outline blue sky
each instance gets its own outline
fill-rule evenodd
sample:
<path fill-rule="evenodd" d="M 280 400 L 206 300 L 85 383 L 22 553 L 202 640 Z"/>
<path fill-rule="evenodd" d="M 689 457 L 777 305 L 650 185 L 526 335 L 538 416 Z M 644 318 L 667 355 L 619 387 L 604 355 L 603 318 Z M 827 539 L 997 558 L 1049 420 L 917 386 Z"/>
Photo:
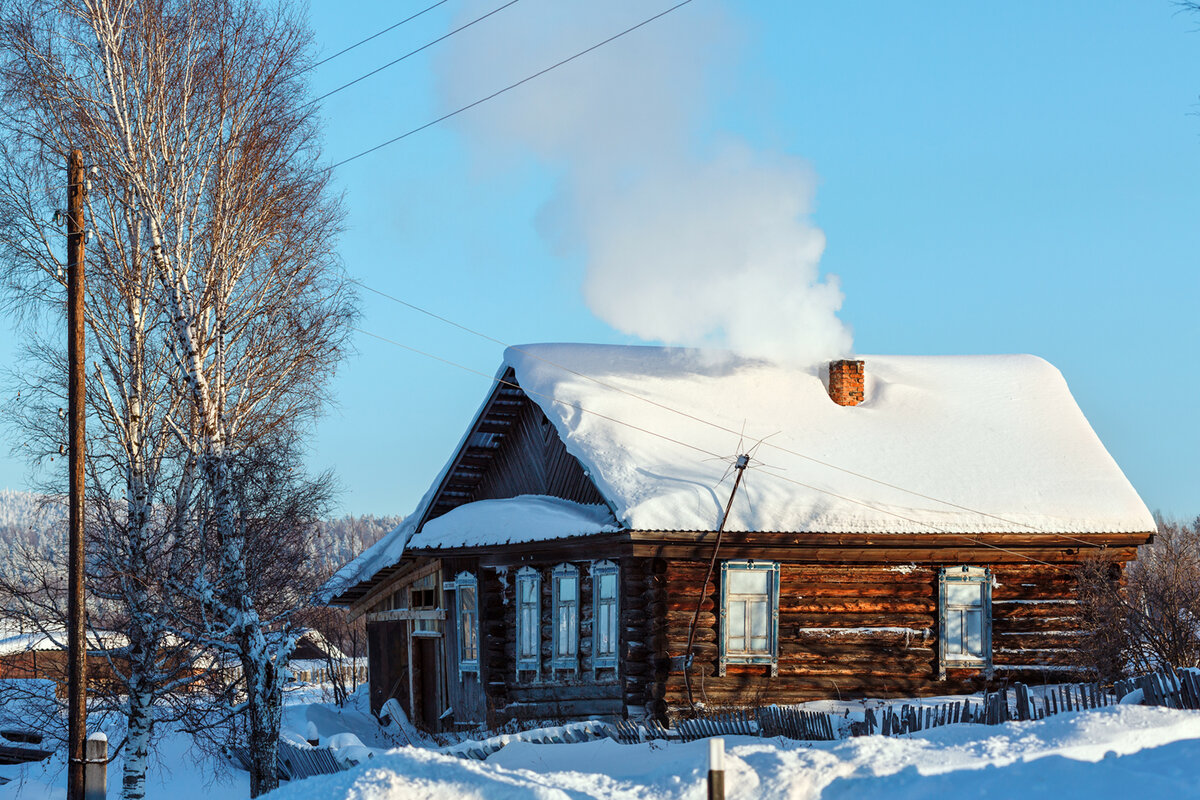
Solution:
<path fill-rule="evenodd" d="M 797 231 L 779 235 L 786 246 L 825 238 L 820 261 L 806 260 L 804 280 L 822 286 L 835 274 L 845 299 L 836 315 L 851 330 L 857 354 L 1034 353 L 1060 367 L 1085 414 L 1150 508 L 1181 516 L 1200 514 L 1200 377 L 1197 373 L 1200 223 L 1200 17 L 1183 16 L 1169 0 L 1033 3 L 693 3 L 543 78 L 337 170 L 350 214 L 341 250 L 349 273 L 374 287 L 508 341 L 639 342 L 626 323 L 618 330 L 596 315 L 595 278 L 611 233 L 624 234 L 623 194 L 652 181 L 659 197 L 672 197 L 669 179 L 742 157 L 749 173 L 787 178 L 784 187 L 767 187 L 809 210 Z M 673 3 L 522 0 L 470 29 L 324 101 L 328 157 L 336 162 L 404 132 L 667 8 Z M 446 459 L 490 385 L 487 380 L 362 335 L 335 381 L 338 406 L 319 424 L 310 463 L 337 471 L 346 513 L 408 513 Z M 502 349 L 364 291 L 361 328 L 489 374 L 498 366 Z M 316 70 L 313 88 L 322 94 L 504 3 L 452 1 Z M 434 2 L 346 3 L 313 0 L 312 23 L 321 52 L 330 54 Z M 665 243 L 649 235 L 624 242 L 610 261 L 644 247 L 646 281 Z M 657 297 L 629 283 L 627 296 L 608 293 L 607 320 L 641 298 Z M 686 323 L 695 287 L 664 272 L 661 282 L 681 285 L 675 322 Z M 22 487 L 25 467 L 0 457 L 0 486 Z M 774 292 L 758 291 L 763 316 L 771 317 Z M 6 330 L 0 360 L 13 361 L 12 330 Z M 680 187 L 678 215 L 694 213 Z"/>

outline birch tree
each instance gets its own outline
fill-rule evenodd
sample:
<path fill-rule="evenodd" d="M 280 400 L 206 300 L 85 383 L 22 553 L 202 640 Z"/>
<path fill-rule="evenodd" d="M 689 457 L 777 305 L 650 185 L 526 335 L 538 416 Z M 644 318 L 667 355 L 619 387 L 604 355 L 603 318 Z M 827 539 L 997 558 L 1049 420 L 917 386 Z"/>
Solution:
<path fill-rule="evenodd" d="M 11 169 L 12 203 L 29 220 L 42 209 L 19 209 L 23 174 L 49 176 L 71 146 L 82 146 L 104 188 L 105 206 L 88 210 L 99 238 L 117 252 L 112 263 L 136 271 L 135 293 L 116 291 L 127 317 L 113 328 L 159 343 L 150 351 L 127 345 L 93 325 L 97 347 L 114 352 L 101 395 L 116 426 L 118 460 L 126 473 L 124 524 L 140 524 L 154 503 L 149 478 L 171 447 L 146 448 L 141 431 L 149 411 L 148 396 L 178 450 L 172 463 L 174 518 L 198 549 L 195 576 L 172 582 L 176 618 L 202 619 L 204 641 L 235 643 L 244 675 L 252 795 L 273 789 L 281 688 L 290 639 L 271 634 L 277 619 L 264 617 L 255 605 L 249 528 L 236 481 L 238 458 L 303 434 L 323 405 L 328 378 L 346 348 L 353 301 L 333 251 L 342 211 L 320 162 L 316 108 L 306 102 L 307 32 L 294 11 L 283 5 L 267 10 L 247 0 L 215 3 L 184 0 L 34 0 L 2 6 L 4 64 L 2 75 L 10 164 L 41 164 L 41 170 Z M 56 248 L 44 228 L 15 226 L 13 264 L 45 249 L 47 266 L 21 284 L 24 296 L 57 302 Z"/>
<path fill-rule="evenodd" d="M 182 405 L 173 384 L 177 369 L 164 333 L 164 316 L 141 223 L 127 187 L 99 168 L 91 179 L 86 215 L 90 232 L 85 327 L 90 360 L 87 413 L 90 436 L 86 478 L 89 602 L 93 619 L 107 629 L 118 624 L 127 641 L 106 653 L 120 691 L 97 694 L 96 706 L 113 708 L 124 716 L 122 797 L 144 797 L 146 761 L 158 723 L 167 718 L 161 703 L 192 677 L 187 649 L 168 637 L 163 588 L 182 580 L 186 565 L 172 554 L 191 502 L 193 465 L 169 427 Z M 8 308 L 24 313 L 26 324 L 25 370 L 15 383 L 21 400 L 8 408 L 31 460 L 46 466 L 44 489 L 62 494 L 66 475 L 52 467 L 66 445 L 64 420 L 66 361 L 60 337 L 52 334 L 66 289 L 62 229 L 55 218 L 63 196 L 63 162 L 71 146 L 84 148 L 99 166 L 105 141 L 88 122 L 100 95 L 83 80 L 85 62 L 61 43 L 77 33 L 77 19 L 51 14 L 52 8 L 4 6 L 0 34 L 4 171 L 0 175 L 0 265 Z M 5 587 L 15 613 L 30 617 L 30 623 L 57 628 L 65 616 L 66 595 L 55 582 L 41 581 L 34 585 L 11 582 Z M 25 575 L 42 574 L 49 565 L 34 563 L 35 554 L 26 553 Z"/>

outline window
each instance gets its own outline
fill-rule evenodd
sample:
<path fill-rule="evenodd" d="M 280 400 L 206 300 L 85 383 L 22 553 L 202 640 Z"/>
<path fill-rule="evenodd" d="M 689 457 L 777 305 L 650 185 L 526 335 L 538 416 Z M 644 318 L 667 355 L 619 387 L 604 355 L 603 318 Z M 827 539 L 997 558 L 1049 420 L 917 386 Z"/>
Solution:
<path fill-rule="evenodd" d="M 475 575 L 463 571 L 455 578 L 455 589 L 458 627 L 459 667 L 460 675 L 469 672 L 479 673 L 479 648 L 478 625 L 479 619 L 478 596 L 478 584 Z"/>
<path fill-rule="evenodd" d="M 409 609 L 416 611 L 431 611 L 441 607 L 440 587 L 441 573 L 436 570 L 414 581 L 408 588 L 408 597 Z M 442 623 L 434 619 L 416 619 L 410 623 L 412 631 L 440 632 Z"/>
<path fill-rule="evenodd" d="M 987 671 L 991 670 L 991 572 L 984 568 L 963 566 L 941 569 L 939 580 L 939 679 L 945 679 L 947 668 L 981 668 Z"/>
<path fill-rule="evenodd" d="M 611 561 L 602 561 L 595 565 L 592 570 L 593 584 L 593 670 L 604 668 L 617 668 L 617 649 L 619 641 L 618 566 Z"/>
<path fill-rule="evenodd" d="M 719 674 L 724 675 L 729 663 L 771 665 L 771 675 L 777 675 L 778 665 L 777 655 L 779 564 L 774 562 L 728 561 L 721 564 L 721 629 Z"/>
<path fill-rule="evenodd" d="M 415 581 L 409 588 L 409 608 L 414 609 L 435 609 L 437 605 L 437 573 L 432 573 Z"/>
<path fill-rule="evenodd" d="M 569 564 L 562 564 L 554 568 L 552 575 L 553 625 L 552 668 L 578 670 L 579 587 L 579 576 L 577 568 Z"/>
<path fill-rule="evenodd" d="M 525 567 L 517 572 L 517 606 L 516 629 L 517 648 L 516 667 L 518 674 L 522 671 L 535 671 L 540 677 L 540 628 L 541 618 L 540 601 L 541 579 L 539 573 L 530 567 Z"/>

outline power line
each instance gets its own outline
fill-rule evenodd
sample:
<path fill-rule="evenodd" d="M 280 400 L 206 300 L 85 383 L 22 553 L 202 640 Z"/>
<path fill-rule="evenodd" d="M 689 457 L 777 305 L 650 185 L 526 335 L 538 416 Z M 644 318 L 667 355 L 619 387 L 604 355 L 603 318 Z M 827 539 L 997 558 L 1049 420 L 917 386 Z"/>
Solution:
<path fill-rule="evenodd" d="M 482 98 L 384 142 L 329 166 L 326 171 L 330 171 L 397 142 L 484 103 L 577 59 L 662 17 L 693 1 L 683 0 L 675 5 L 590 47 Z"/>
<path fill-rule="evenodd" d="M 448 0 L 438 0 L 438 1 L 418 12 L 351 45 L 329 56 L 318 61 L 296 74 L 300 74 L 318 67 L 370 41 L 403 25 L 448 2 Z"/>
<path fill-rule="evenodd" d="M 440 356 L 354 326 L 353 330 L 365 335 L 464 371 L 487 379 L 493 383 L 520 390 L 527 395 L 541 397 L 553 403 L 558 403 L 590 415 L 718 459 L 724 457 L 704 448 L 584 407 L 581 403 L 563 400 L 473 368 Z M 1067 568 L 1041 560 L 1027 554 L 979 540 L 969 535 L 947 530 L 936 525 L 883 508 L 876 505 L 774 473 L 768 472 L 771 477 L 897 518 L 946 536 L 956 538 L 1045 566 L 1069 572 Z"/>
<path fill-rule="evenodd" d="M 716 458 L 722 458 L 722 456 L 697 446 L 625 421 L 585 408 L 579 403 L 567 401 L 522 387 L 515 383 L 480 371 L 462 364 L 354 326 L 355 331 L 379 340 L 479 376 L 484 377 L 495 383 L 520 390 L 526 394 L 545 398 L 553 403 L 559 403 L 591 415 L 701 453 Z"/>
<path fill-rule="evenodd" d="M 510 1 L 459 27 L 452 30 L 436 39 L 342 85 L 310 101 L 307 105 L 311 105 L 341 91 L 383 71 L 474 25 L 515 4 L 520 0 L 508 0 Z M 439 3 L 429 8 L 436 7 Z"/>
<path fill-rule="evenodd" d="M 546 364 L 611 390 L 715 429 L 742 437 L 744 433 L 720 424 L 577 371 L 564 365 L 503 341 L 409 302 L 374 288 L 358 280 L 351 278 L 352 282 L 371 292 L 425 315 L 483 339 L 515 351 Z M 927 500 L 1035 532 L 1049 534 L 1092 547 L 1097 545 L 1069 534 L 1043 530 L 1030 525 L 933 496 L 864 474 L 768 441 L 768 436 L 760 444 L 842 473 Z"/>

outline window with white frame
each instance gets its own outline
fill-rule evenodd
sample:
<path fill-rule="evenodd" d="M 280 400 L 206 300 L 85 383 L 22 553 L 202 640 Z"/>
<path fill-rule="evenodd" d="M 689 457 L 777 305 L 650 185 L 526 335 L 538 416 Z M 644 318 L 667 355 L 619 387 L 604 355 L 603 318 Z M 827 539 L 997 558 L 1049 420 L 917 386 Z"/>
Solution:
<path fill-rule="evenodd" d="M 469 572 L 463 572 L 456 575 L 455 586 L 458 631 L 459 673 L 479 672 L 479 615 L 477 578 Z"/>
<path fill-rule="evenodd" d="M 523 671 L 532 671 L 540 674 L 540 653 L 541 639 L 540 634 L 541 614 L 540 605 L 541 577 L 537 571 L 529 567 L 525 567 L 517 572 L 516 591 L 517 597 L 516 634 L 516 667 L 518 674 Z"/>
<path fill-rule="evenodd" d="M 603 561 L 594 565 L 592 572 L 593 588 L 593 670 L 605 668 L 616 668 L 619 637 L 618 568 L 616 564 L 610 561 Z"/>
<path fill-rule="evenodd" d="M 778 628 L 779 564 L 775 562 L 727 561 L 721 564 L 721 625 L 719 674 L 724 675 L 727 663 L 771 665 L 771 675 L 776 675 L 778 667 Z"/>
<path fill-rule="evenodd" d="M 560 564 L 552 571 L 552 622 L 553 626 L 552 643 L 552 668 L 578 670 L 579 588 L 579 573 L 575 566 L 568 564 Z"/>
<path fill-rule="evenodd" d="M 941 569 L 939 577 L 939 678 L 944 679 L 948 668 L 976 668 L 990 670 L 992 657 L 991 638 L 991 574 L 987 568 L 963 566 Z"/>

